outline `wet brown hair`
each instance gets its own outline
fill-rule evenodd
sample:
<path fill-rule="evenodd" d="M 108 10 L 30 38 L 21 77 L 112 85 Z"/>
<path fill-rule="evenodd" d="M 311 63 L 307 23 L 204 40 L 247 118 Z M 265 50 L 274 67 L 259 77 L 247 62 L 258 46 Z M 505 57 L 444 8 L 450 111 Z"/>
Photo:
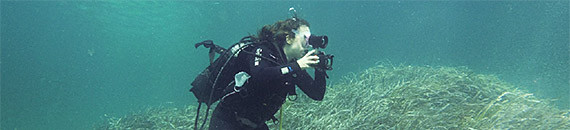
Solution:
<path fill-rule="evenodd" d="M 286 43 L 287 34 L 291 36 L 289 37 L 295 37 L 295 33 L 291 30 L 298 30 L 300 26 L 305 25 L 309 27 L 309 23 L 306 20 L 298 18 L 288 18 L 290 19 L 282 20 L 277 22 L 272 25 L 265 25 L 258 33 L 258 38 L 263 44 L 270 43 L 274 44 L 279 47 L 283 47 Z"/>

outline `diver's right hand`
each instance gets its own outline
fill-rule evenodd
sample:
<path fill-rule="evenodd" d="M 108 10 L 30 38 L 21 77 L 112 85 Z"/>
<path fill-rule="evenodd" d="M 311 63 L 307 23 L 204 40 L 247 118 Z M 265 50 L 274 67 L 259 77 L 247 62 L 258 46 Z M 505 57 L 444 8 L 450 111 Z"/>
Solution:
<path fill-rule="evenodd" d="M 304 70 L 308 68 L 312 68 L 316 63 L 317 65 L 319 61 L 319 57 L 315 55 L 312 54 L 316 52 L 316 50 L 312 50 L 310 51 L 306 54 L 305 55 L 305 56 L 298 60 L 297 61 L 298 65 L 299 63 L 300 68 Z"/>

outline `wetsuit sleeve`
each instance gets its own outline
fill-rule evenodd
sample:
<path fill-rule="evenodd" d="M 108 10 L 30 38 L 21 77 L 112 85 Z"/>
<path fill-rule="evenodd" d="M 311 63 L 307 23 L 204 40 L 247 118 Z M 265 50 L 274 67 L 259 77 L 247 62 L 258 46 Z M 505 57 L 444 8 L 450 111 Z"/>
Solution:
<path fill-rule="evenodd" d="M 315 100 L 322 100 L 326 89 L 326 84 L 325 73 L 320 71 L 315 71 L 315 79 L 312 78 L 306 71 L 301 69 L 297 62 L 293 62 L 283 65 L 279 65 L 269 60 L 274 59 L 269 50 L 262 49 L 258 49 L 253 52 L 257 55 L 260 55 L 270 59 L 261 58 L 258 56 L 252 55 L 248 55 L 247 58 L 249 68 L 252 79 L 250 80 L 256 80 L 253 82 L 269 83 L 278 82 L 286 78 L 295 77 L 293 82 L 306 94 L 311 98 Z"/>
<path fill-rule="evenodd" d="M 311 98 L 315 100 L 319 100 L 319 101 L 323 100 L 326 89 L 326 81 L 325 77 L 326 77 L 325 73 L 321 71 L 315 70 L 315 77 L 313 81 L 313 78 L 304 70 L 302 71 L 297 73 L 297 78 L 294 79 L 298 80 L 296 82 L 298 87 L 306 94 Z"/>
<path fill-rule="evenodd" d="M 300 67 L 299 66 L 296 62 L 290 63 L 283 65 L 279 65 L 269 60 L 275 60 L 275 62 L 277 62 L 275 58 L 271 58 L 273 57 L 269 51 L 265 49 L 258 49 L 253 52 L 257 55 L 261 54 L 260 55 L 269 59 L 262 58 L 258 56 L 252 55 L 248 55 L 247 57 L 249 69 L 253 79 L 258 81 L 267 82 L 274 82 L 280 80 L 289 76 L 295 72 L 297 72 L 301 71 Z"/>

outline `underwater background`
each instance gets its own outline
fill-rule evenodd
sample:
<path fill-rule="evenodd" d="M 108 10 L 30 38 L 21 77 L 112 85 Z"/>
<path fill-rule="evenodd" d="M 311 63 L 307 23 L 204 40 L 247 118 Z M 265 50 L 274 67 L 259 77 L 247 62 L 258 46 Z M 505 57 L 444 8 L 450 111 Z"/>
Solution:
<path fill-rule="evenodd" d="M 188 92 L 192 79 L 208 65 L 207 48 L 194 48 L 193 44 L 208 39 L 223 46 L 229 46 L 244 36 L 254 34 L 264 25 L 291 17 L 289 7 L 296 7 L 300 17 L 306 19 L 311 25 L 312 34 L 330 36 L 329 46 L 324 51 L 335 55 L 334 70 L 329 72 L 329 85 L 338 82 L 343 76 L 362 71 L 381 63 L 399 64 L 417 66 L 464 66 L 478 73 L 493 75 L 532 93 L 539 98 L 553 99 L 556 106 L 562 109 L 570 109 L 570 64 L 569 1 L 469 1 L 455 2 L 435 1 L 431 2 L 409 1 L 354 2 L 330 1 L 307 2 L 255 1 L 242 2 L 234 1 L 95 1 L 91 2 L 61 1 L 1 1 L 1 37 L 1 87 L 0 91 L 1 129 L 91 129 L 105 122 L 107 117 L 124 115 L 155 106 L 180 107 L 196 103 L 194 96 Z"/>

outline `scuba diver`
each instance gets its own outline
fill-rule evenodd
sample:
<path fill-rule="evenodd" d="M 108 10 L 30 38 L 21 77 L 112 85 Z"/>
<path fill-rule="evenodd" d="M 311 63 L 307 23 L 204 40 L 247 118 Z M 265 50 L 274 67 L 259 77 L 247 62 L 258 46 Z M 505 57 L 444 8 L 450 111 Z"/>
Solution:
<path fill-rule="evenodd" d="M 309 23 L 302 19 L 296 18 L 292 18 L 284 21 L 280 21 L 272 25 L 266 25 L 259 31 L 258 38 L 262 42 L 260 46 L 253 49 L 256 54 L 261 56 L 268 57 L 282 65 L 275 64 L 267 59 L 260 58 L 253 55 L 242 55 L 244 66 L 247 74 L 251 75 L 251 78 L 247 80 L 247 94 L 239 94 L 243 92 L 232 92 L 224 96 L 220 101 L 214 111 L 210 122 L 209 129 L 213 130 L 246 129 L 257 129 L 261 130 L 268 129 L 265 121 L 272 119 L 274 114 L 280 109 L 281 105 L 285 102 L 287 95 L 295 95 L 295 84 L 306 94 L 311 98 L 315 100 L 322 100 L 324 96 L 326 88 L 326 83 L 324 71 L 315 71 L 315 80 L 304 70 L 310 68 L 319 63 L 319 57 L 312 54 L 317 50 L 312 50 L 305 54 L 307 47 L 310 34 Z"/>
<path fill-rule="evenodd" d="M 214 44 L 210 39 L 196 44 L 195 47 L 203 46 L 210 49 L 210 64 L 192 83 L 193 88 L 189 90 L 197 97 L 199 103 L 195 126 L 197 130 L 200 105 L 205 102 L 208 106 L 206 113 L 206 119 L 211 105 L 218 100 L 220 101 L 213 112 L 209 126 L 209 130 L 265 130 L 269 129 L 265 122 L 271 119 L 278 120 L 273 116 L 281 107 L 289 95 L 296 95 L 296 85 L 311 99 L 319 101 L 323 100 L 326 89 L 326 71 L 332 69 L 332 56 L 316 49 L 325 48 L 328 43 L 328 36 L 311 35 L 308 21 L 295 17 L 264 26 L 259 31 L 257 36 L 249 36 L 245 37 L 237 43 L 226 49 Z M 314 80 L 309 74 L 306 69 L 314 68 Z M 214 53 L 221 53 L 220 57 L 213 61 Z"/>

